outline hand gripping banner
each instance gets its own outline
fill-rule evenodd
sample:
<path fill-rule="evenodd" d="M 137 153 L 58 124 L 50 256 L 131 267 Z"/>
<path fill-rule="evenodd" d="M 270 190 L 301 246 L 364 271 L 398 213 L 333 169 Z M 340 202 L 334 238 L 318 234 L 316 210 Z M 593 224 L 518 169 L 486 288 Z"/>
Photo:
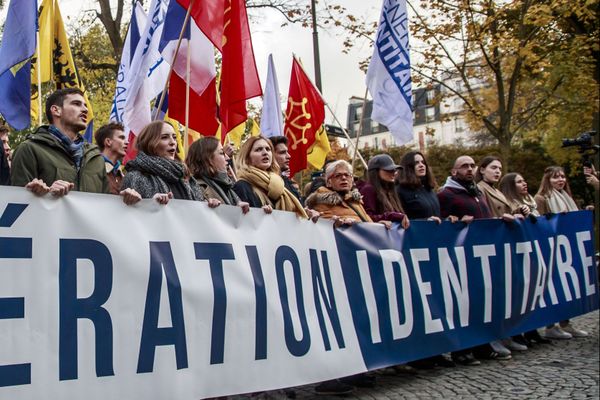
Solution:
<path fill-rule="evenodd" d="M 164 207 L 150 200 L 126 207 L 117 196 L 71 193 L 63 198 L 37 197 L 22 188 L 2 187 L 0 194 L 0 399 L 196 399 L 301 385 L 345 376 L 488 342 L 598 309 L 597 269 L 594 258 L 591 212 L 583 211 L 511 223 L 495 220 L 474 221 L 471 225 L 414 221 L 406 232 L 396 226 L 387 231 L 382 224 L 362 224 L 335 230 L 329 221 L 299 221 L 293 213 L 275 212 L 269 216 L 257 209 L 244 216 L 239 208 L 223 206 L 211 210 L 202 202 L 172 201 Z"/>

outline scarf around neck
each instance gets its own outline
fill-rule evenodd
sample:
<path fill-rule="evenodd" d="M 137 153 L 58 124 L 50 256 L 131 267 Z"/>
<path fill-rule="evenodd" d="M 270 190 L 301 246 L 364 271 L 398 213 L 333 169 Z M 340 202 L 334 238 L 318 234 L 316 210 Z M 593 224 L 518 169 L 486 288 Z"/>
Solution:
<path fill-rule="evenodd" d="M 72 140 L 63 133 L 56 127 L 53 125 L 49 125 L 48 132 L 58 140 L 62 146 L 72 159 L 79 170 L 83 158 L 84 148 L 84 141 L 81 135 L 77 134 L 76 138 Z"/>
<path fill-rule="evenodd" d="M 562 190 L 559 191 L 555 189 L 551 189 L 553 190 L 547 195 L 547 199 L 549 208 L 552 213 L 559 213 L 569 211 L 577 211 L 578 208 L 573 199 L 569 195 L 566 191 Z"/>
<path fill-rule="evenodd" d="M 282 177 L 272 172 L 268 172 L 252 166 L 248 167 L 239 171 L 238 178 L 249 182 L 253 187 L 254 192 L 260 199 L 263 204 L 273 204 L 276 210 L 295 212 L 299 217 L 308 218 L 304 209 L 296 197 L 285 188 L 284 182 Z"/>
<path fill-rule="evenodd" d="M 171 160 L 163 157 L 153 156 L 140 151 L 134 160 L 129 161 L 125 167 L 127 171 L 137 170 L 143 173 L 152 181 L 153 191 L 165 193 L 171 190 L 170 186 L 179 185 L 184 192 L 185 198 L 191 200 L 204 200 L 197 189 L 192 187 L 190 183 L 185 177 L 185 168 L 184 164 L 176 160 Z"/>

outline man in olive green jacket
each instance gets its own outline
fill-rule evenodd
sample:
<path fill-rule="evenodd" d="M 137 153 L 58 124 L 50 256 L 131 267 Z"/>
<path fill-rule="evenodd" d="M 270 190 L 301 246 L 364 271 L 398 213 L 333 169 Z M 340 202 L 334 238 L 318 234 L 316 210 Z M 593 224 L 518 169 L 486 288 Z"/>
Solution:
<path fill-rule="evenodd" d="M 56 90 L 46 101 L 46 115 L 51 125 L 41 126 L 20 145 L 14 152 L 11 171 L 11 178 L 13 186 L 24 186 L 36 194 L 43 195 L 49 192 L 56 196 L 66 195 L 70 190 L 97 193 L 108 193 L 108 185 L 103 158 L 97 146 L 84 141 L 79 132 L 86 128 L 87 116 L 87 109 L 82 91 L 75 88 Z"/>

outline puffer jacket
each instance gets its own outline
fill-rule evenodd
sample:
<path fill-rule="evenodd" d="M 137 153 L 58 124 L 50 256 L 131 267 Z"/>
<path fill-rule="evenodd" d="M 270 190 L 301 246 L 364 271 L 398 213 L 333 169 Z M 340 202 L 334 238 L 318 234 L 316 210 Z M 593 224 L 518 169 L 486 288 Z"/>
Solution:
<path fill-rule="evenodd" d="M 61 180 L 74 183 L 74 190 L 78 191 L 96 193 L 109 193 L 109 185 L 105 170 L 105 161 L 96 145 L 87 143 L 84 144 L 84 152 L 81 166 L 78 171 L 73 160 L 58 140 L 48 130 L 48 126 L 40 126 L 34 134 L 28 136 L 24 142 L 19 145 L 15 151 L 11 167 L 11 178 L 13 186 L 24 186 L 35 178 L 43 180 L 46 185 L 50 186 L 54 181 Z"/>
<path fill-rule="evenodd" d="M 356 221 L 369 222 L 373 222 L 363 207 L 361 200 L 361 195 L 359 191 L 354 189 L 343 196 L 337 192 L 325 187 L 320 187 L 307 198 L 305 203 L 306 207 L 313 209 L 321 213 L 321 217 L 330 219 L 335 216 L 342 218 L 349 218 Z"/>

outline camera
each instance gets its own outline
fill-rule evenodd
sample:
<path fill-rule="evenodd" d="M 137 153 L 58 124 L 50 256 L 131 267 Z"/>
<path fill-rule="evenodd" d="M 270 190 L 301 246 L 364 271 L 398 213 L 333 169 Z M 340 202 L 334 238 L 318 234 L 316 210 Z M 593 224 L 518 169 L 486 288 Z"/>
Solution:
<path fill-rule="evenodd" d="M 592 163 L 589 158 L 590 156 L 599 153 L 600 146 L 593 144 L 592 136 L 594 136 L 598 133 L 595 131 L 588 131 L 580 134 L 577 138 L 573 139 L 562 139 L 562 148 L 576 146 L 578 147 L 578 151 L 582 156 L 582 161 L 583 165 L 587 167 L 591 167 Z"/>
<path fill-rule="evenodd" d="M 560 147 L 565 147 L 578 146 L 585 149 L 591 148 L 593 147 L 592 142 L 592 136 L 596 135 L 597 131 L 587 131 L 589 132 L 584 132 L 580 134 L 578 138 L 572 139 L 562 139 L 562 146 Z"/>

